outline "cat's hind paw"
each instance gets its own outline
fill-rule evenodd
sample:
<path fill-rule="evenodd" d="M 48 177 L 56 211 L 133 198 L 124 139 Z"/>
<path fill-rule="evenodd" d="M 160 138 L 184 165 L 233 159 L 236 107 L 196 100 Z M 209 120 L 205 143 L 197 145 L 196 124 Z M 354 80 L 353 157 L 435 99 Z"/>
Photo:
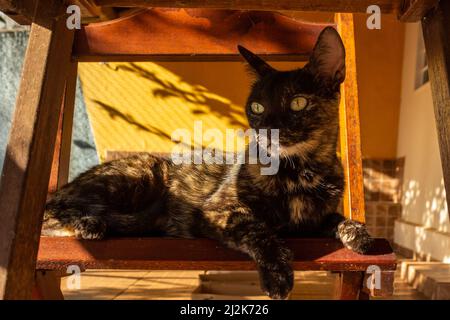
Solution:
<path fill-rule="evenodd" d="M 369 234 L 367 230 L 365 225 L 359 222 L 351 220 L 346 220 L 339 223 L 337 232 L 339 238 L 345 247 L 358 253 L 363 254 L 367 253 L 371 248 L 373 244 L 373 238 Z"/>
<path fill-rule="evenodd" d="M 80 218 L 75 227 L 75 236 L 80 239 L 96 240 L 103 239 L 106 233 L 106 224 L 101 218 L 93 216 L 85 216 Z"/>

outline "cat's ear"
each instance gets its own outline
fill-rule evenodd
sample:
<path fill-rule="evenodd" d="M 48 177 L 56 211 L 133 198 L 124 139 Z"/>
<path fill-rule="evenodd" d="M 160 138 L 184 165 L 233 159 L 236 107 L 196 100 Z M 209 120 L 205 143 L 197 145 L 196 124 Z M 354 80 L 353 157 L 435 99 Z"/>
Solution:
<path fill-rule="evenodd" d="M 263 77 L 268 74 L 277 71 L 273 68 L 267 63 L 262 59 L 255 54 L 251 52 L 251 51 L 240 45 L 238 45 L 238 49 L 243 58 L 245 59 L 251 68 L 251 70 L 255 72 L 257 76 L 262 77 Z"/>
<path fill-rule="evenodd" d="M 314 75 L 316 77 L 328 83 L 333 84 L 333 83 L 338 85 L 344 81 L 346 69 L 345 66 L 345 48 L 338 32 L 332 27 L 326 27 L 320 34 L 314 48 L 307 67 Z"/>

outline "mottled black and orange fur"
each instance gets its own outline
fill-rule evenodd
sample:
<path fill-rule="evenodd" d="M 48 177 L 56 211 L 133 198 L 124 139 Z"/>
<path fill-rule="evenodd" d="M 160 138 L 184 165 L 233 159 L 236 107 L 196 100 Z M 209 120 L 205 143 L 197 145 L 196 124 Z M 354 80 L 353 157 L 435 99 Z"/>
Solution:
<path fill-rule="evenodd" d="M 274 175 L 260 175 L 261 164 L 223 165 L 174 165 L 170 160 L 149 155 L 138 155 L 98 165 L 78 177 L 53 195 L 46 205 L 43 234 L 72 234 L 85 239 L 99 239 L 110 236 L 135 236 L 159 234 L 178 237 L 205 237 L 217 239 L 232 248 L 244 252 L 254 259 L 259 269 L 262 289 L 272 298 L 285 298 L 293 287 L 293 273 L 290 263 L 293 255 L 284 245 L 280 235 L 339 237 L 347 247 L 361 253 L 366 252 L 372 241 L 363 224 L 346 219 L 337 212 L 344 186 L 343 171 L 337 155 L 339 88 L 345 74 L 345 52 L 339 36 L 333 28 L 326 28 L 320 36 L 309 63 L 302 69 L 281 72 L 274 69 L 258 57 L 241 46 L 240 51 L 256 75 L 246 108 L 250 126 L 255 129 L 280 129 L 281 159 L 278 173 Z M 289 108 L 291 99 L 299 93 L 309 101 L 308 108 L 295 112 Z M 251 104 L 254 100 L 266 107 L 261 115 L 252 113 Z"/>

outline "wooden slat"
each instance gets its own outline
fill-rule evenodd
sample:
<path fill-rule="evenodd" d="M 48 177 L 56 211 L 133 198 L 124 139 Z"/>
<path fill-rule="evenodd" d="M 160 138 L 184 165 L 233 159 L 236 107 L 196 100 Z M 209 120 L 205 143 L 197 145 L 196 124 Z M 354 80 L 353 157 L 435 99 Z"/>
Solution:
<path fill-rule="evenodd" d="M 98 5 L 105 6 L 128 7 L 162 7 L 208 8 L 221 9 L 254 10 L 287 10 L 310 11 L 347 12 L 366 12 L 368 6 L 376 4 L 379 5 L 383 13 L 395 13 L 399 10 L 402 0 L 263 0 L 185 0 L 181 1 L 153 0 L 93 0 Z"/>
<path fill-rule="evenodd" d="M 1 11 L 6 14 L 15 21 L 20 24 L 26 25 L 31 23 L 31 19 L 23 14 L 23 8 L 18 7 L 15 0 L 0 0 L 0 11 Z M 27 11 L 31 11 L 31 7 L 28 7 Z"/>
<path fill-rule="evenodd" d="M 113 19 L 115 14 L 111 7 L 156 7 L 179 8 L 198 8 L 221 9 L 248 10 L 264 10 L 268 11 L 279 10 L 317 11 L 336 12 L 344 12 L 365 13 L 369 5 L 378 5 L 383 13 L 391 13 L 398 14 L 401 21 L 410 22 L 419 21 L 423 15 L 439 0 L 308 0 L 299 1 L 293 0 L 267 0 L 263 2 L 259 0 L 201 0 L 179 1 L 153 0 L 80 0 L 84 2 L 88 1 L 93 3 L 87 6 L 91 13 L 99 15 L 101 19 Z M 30 24 L 33 11 L 33 0 L 0 0 L 0 10 L 4 12 L 19 23 L 24 24 Z M 49 0 L 49 3 L 55 1 Z"/>
<path fill-rule="evenodd" d="M 174 270 L 178 269 L 189 270 L 255 270 L 255 264 L 245 255 L 231 249 L 225 248 L 216 241 L 204 239 L 134 238 L 118 238 L 96 241 L 79 240 L 72 238 L 61 238 L 41 237 L 37 267 L 39 269 L 64 270 L 70 265 L 77 265 L 83 269 L 161 269 Z M 287 245 L 294 251 L 294 269 L 300 270 L 365 271 L 369 265 L 377 265 L 384 270 L 395 270 L 396 265 L 395 256 L 388 242 L 382 239 L 377 239 L 375 243 L 375 250 L 369 255 L 361 255 L 344 248 L 339 241 L 332 239 L 287 239 Z"/>
<path fill-rule="evenodd" d="M 60 154 L 58 169 L 58 178 L 57 187 L 59 188 L 68 182 L 70 165 L 70 159 L 72 138 L 72 134 L 74 115 L 75 97 L 76 93 L 77 75 L 77 62 L 72 62 L 67 73 L 66 85 L 65 89 L 64 98 L 63 120 L 62 124 Z"/>
<path fill-rule="evenodd" d="M 414 22 L 419 21 L 425 16 L 427 12 L 438 4 L 439 0 L 403 0 L 400 11 L 398 17 L 400 21 L 405 22 Z"/>
<path fill-rule="evenodd" d="M 447 193 L 447 204 L 450 209 L 450 31 L 450 1 L 440 1 L 439 6 L 427 14 L 422 22 L 423 35 L 426 49 L 431 87 L 433 97 L 434 111 L 438 136 L 445 188 Z"/>
<path fill-rule="evenodd" d="M 52 193 L 68 182 L 69 173 L 73 123 L 77 76 L 77 62 L 72 62 L 68 68 L 65 84 L 64 93 L 59 120 L 58 131 L 54 151 L 49 186 L 48 190 L 49 194 Z"/>
<path fill-rule="evenodd" d="M 29 24 L 34 23 L 43 26 L 47 26 L 49 19 L 55 17 L 63 12 L 60 10 L 62 1 L 58 0 L 0 0 L 0 11 L 6 14 L 18 23 L 21 24 Z"/>
<path fill-rule="evenodd" d="M 54 22 L 46 22 L 50 29 L 33 23 L 24 63 L 22 79 L 17 98 L 14 117 L 11 128 L 0 185 L 0 299 L 14 299 L 29 298 L 31 294 L 43 210 L 46 197 L 61 102 L 66 68 L 69 62 L 74 32 L 67 30 L 64 17 Z M 37 12 L 46 11 L 42 6 Z"/>
<path fill-rule="evenodd" d="M 61 151 L 61 144 L 62 134 L 63 120 L 64 100 L 64 96 L 63 98 L 62 105 L 60 110 L 57 133 L 53 155 L 51 170 L 48 188 L 48 195 L 54 192 L 58 189 L 58 182 L 59 166 Z"/>
<path fill-rule="evenodd" d="M 364 196 L 362 166 L 359 111 L 356 60 L 353 17 L 352 14 L 336 14 L 336 22 L 346 50 L 346 77 L 341 89 L 340 118 L 340 145 L 341 155 L 346 181 L 346 188 L 343 197 L 344 211 L 344 215 L 348 218 L 362 222 L 365 222 L 364 205 Z"/>
<path fill-rule="evenodd" d="M 173 10 L 161 9 L 141 10 L 128 16 L 107 22 L 97 23 L 86 26 L 76 33 L 75 39 L 74 54 L 79 61 L 95 61 L 178 60 L 189 61 L 200 60 L 240 60 L 236 46 L 240 44 L 263 56 L 271 55 L 271 59 L 294 60 L 305 60 L 309 55 L 321 30 L 331 24 L 314 24 L 302 22 L 273 12 L 249 12 L 222 10 L 182 9 Z"/>
<path fill-rule="evenodd" d="M 114 9 L 115 8 L 106 7 L 102 7 L 95 5 L 94 1 L 90 0 L 78 0 L 83 7 L 84 7 L 92 14 L 99 17 L 102 21 L 111 20 L 117 18 L 117 15 Z"/>

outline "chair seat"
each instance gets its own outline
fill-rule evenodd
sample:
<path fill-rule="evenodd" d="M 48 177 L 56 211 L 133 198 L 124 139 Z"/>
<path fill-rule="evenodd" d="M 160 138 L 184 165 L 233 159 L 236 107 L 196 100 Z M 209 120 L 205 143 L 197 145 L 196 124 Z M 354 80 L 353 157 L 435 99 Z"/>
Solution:
<path fill-rule="evenodd" d="M 78 265 L 82 270 L 89 269 L 132 269 L 187 270 L 254 270 L 256 265 L 249 257 L 234 250 L 226 248 L 217 241 L 206 239 L 180 239 L 155 237 L 143 238 L 114 238 L 103 240 L 80 240 L 68 237 L 41 237 L 37 265 L 37 269 L 54 270 L 66 270 L 69 265 Z M 343 247 L 339 241 L 333 239 L 317 238 L 310 239 L 302 238 L 285 239 L 287 246 L 292 249 L 294 256 L 293 266 L 295 270 L 361 271 L 365 271 L 371 265 L 376 265 L 382 270 L 396 270 L 396 258 L 388 241 L 384 239 L 376 239 L 373 248 L 369 254 L 361 255 Z"/>

